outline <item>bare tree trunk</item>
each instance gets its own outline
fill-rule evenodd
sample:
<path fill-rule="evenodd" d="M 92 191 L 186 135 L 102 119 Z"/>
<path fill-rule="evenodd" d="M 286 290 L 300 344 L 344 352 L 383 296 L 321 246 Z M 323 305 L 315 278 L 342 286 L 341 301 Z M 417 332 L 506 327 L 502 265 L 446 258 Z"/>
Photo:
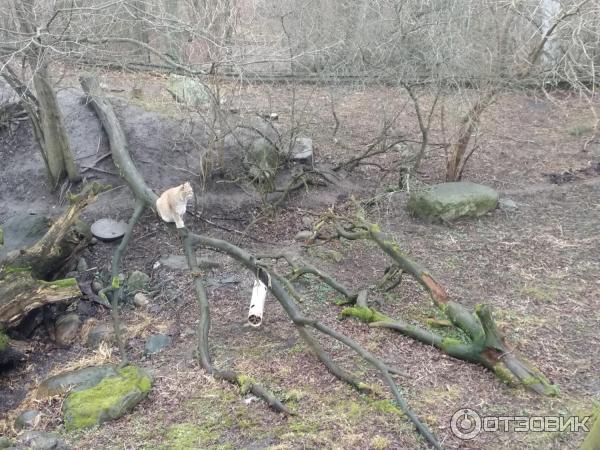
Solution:
<path fill-rule="evenodd" d="M 136 9 L 136 14 L 137 18 L 136 23 L 134 34 L 134 38 L 147 45 L 150 45 L 150 40 L 147 26 L 144 21 L 143 18 L 146 14 L 147 9 L 146 2 L 142 0 L 135 0 L 134 5 Z M 148 64 L 152 63 L 151 58 L 151 54 L 147 50 L 143 49 L 140 51 L 144 62 Z"/>
<path fill-rule="evenodd" d="M 32 64 L 34 70 L 33 81 L 39 105 L 39 114 L 44 141 L 43 146 L 48 162 L 49 175 L 51 182 L 54 187 L 66 176 L 72 181 L 79 181 L 80 179 L 72 154 L 62 114 L 59 107 L 56 95 L 52 86 L 50 76 L 47 65 L 43 64 L 37 68 Z"/>
<path fill-rule="evenodd" d="M 176 31 L 171 28 L 167 30 L 166 40 L 167 48 L 166 54 L 174 61 L 179 62 L 180 60 L 180 43 L 179 41 L 180 33 Z M 179 0 L 165 0 L 165 9 L 167 14 L 169 18 L 176 20 L 178 16 L 179 6 Z"/>
<path fill-rule="evenodd" d="M 542 18 L 541 29 L 542 35 L 546 35 L 551 29 L 558 18 L 561 11 L 561 5 L 559 0 L 542 0 L 541 5 L 541 14 Z M 560 47 L 555 35 L 548 35 L 548 38 L 544 44 L 541 56 L 541 62 L 544 67 L 553 67 L 560 58 Z"/>

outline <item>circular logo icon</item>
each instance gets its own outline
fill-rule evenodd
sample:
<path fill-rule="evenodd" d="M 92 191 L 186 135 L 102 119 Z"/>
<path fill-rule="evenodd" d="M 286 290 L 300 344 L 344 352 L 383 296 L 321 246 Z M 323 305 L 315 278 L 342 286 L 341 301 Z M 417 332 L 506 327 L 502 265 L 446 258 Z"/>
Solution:
<path fill-rule="evenodd" d="M 455 411 L 451 419 L 451 429 L 454 435 L 459 438 L 465 440 L 469 440 L 474 438 L 481 432 L 482 426 L 482 422 L 481 418 L 477 412 L 471 409 L 466 408 Z"/>

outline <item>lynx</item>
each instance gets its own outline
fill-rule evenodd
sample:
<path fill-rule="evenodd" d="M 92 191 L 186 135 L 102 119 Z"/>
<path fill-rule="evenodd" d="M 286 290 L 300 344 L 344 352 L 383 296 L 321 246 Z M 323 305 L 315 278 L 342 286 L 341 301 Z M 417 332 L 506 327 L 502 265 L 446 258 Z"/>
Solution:
<path fill-rule="evenodd" d="M 184 228 L 183 215 L 185 214 L 186 210 L 187 201 L 193 198 L 193 191 L 189 182 L 186 182 L 179 186 L 171 188 L 163 192 L 156 202 L 156 208 L 161 218 L 166 222 L 175 222 L 177 228 Z"/>

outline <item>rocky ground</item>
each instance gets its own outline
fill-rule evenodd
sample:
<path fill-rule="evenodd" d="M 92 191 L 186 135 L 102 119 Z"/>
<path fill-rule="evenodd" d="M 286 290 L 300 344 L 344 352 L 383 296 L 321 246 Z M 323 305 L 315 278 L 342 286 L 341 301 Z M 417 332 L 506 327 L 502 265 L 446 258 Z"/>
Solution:
<path fill-rule="evenodd" d="M 202 212 L 202 218 L 189 215 L 186 223 L 194 231 L 220 237 L 257 252 L 285 247 L 323 268 L 354 289 L 375 285 L 387 264 L 385 257 L 369 242 L 331 241 L 309 246 L 293 238 L 333 205 L 340 210 L 351 210 L 350 195 L 362 198 L 376 197 L 365 213 L 392 234 L 401 247 L 433 272 L 454 297 L 469 307 L 485 301 L 513 345 L 561 388 L 558 398 L 542 398 L 520 386 L 506 386 L 484 368 L 448 357 L 436 350 L 390 331 L 374 329 L 351 319 L 340 320 L 336 293 L 313 280 L 299 284 L 303 295 L 302 310 L 354 338 L 407 376 L 396 377 L 408 402 L 447 448 L 577 448 L 583 433 L 515 432 L 488 432 L 466 442 L 452 435 L 449 419 L 460 408 L 473 408 L 483 416 L 588 416 L 600 398 L 598 335 L 600 203 L 599 144 L 589 131 L 593 118 L 587 106 L 571 95 L 558 93 L 552 99 L 519 93 L 505 95 L 486 112 L 479 149 L 464 172 L 467 180 L 486 184 L 499 192 L 503 206 L 478 219 L 431 225 L 406 213 L 407 193 L 387 191 L 397 182 L 396 155 L 383 155 L 372 160 L 378 165 L 359 167 L 336 186 L 310 186 L 298 193 L 275 215 L 260 217 L 260 196 L 232 183 L 209 183 L 193 209 Z M 271 411 L 263 402 L 205 374 L 194 360 L 196 306 L 192 280 L 181 263 L 182 244 L 152 212 L 144 213 L 122 267 L 126 278 L 136 270 L 147 275 L 122 308 L 131 360 L 153 379 L 152 389 L 130 414 L 84 431 L 72 431 L 63 415 L 63 395 L 38 398 L 38 387 L 50 376 L 85 367 L 119 362 L 115 345 L 101 343 L 111 332 L 109 311 L 85 299 L 53 314 L 63 318 L 65 330 L 74 330 L 72 345 L 48 338 L 47 326 L 39 326 L 27 342 L 27 360 L 0 377 L 0 432 L 11 439 L 41 439 L 21 431 L 33 426 L 33 433 L 52 432 L 71 448 L 246 448 L 250 449 L 347 448 L 399 449 L 427 447 L 404 416 L 394 407 L 373 369 L 334 340 L 322 340 L 337 362 L 367 382 L 381 386 L 381 396 L 362 396 L 330 375 L 304 345 L 274 298 L 268 297 L 263 327 L 254 330 L 245 324 L 253 277 L 222 255 L 202 250 L 199 255 L 215 264 L 205 270 L 213 322 L 210 338 L 215 367 L 236 369 L 270 387 L 297 415 L 288 418 Z M 206 130 L 189 125 L 197 122 L 165 102 L 162 89 L 164 79 L 145 79 L 143 99 L 129 97 L 132 80 L 107 73 L 104 81 L 115 90 L 117 110 L 126 130 L 134 159 L 151 186 L 158 191 L 191 177 L 197 189 Z M 363 149 L 377 133 L 384 110 L 400 109 L 406 98 L 389 90 L 348 86 L 333 93 L 341 126 L 333 141 L 330 90 L 306 86 L 296 92 L 303 132 L 314 139 L 316 161 L 333 164 Z M 62 208 L 64 196 L 50 194 L 43 173 L 43 165 L 26 124 L 0 134 L 0 223 L 20 212 L 55 216 Z M 95 116 L 83 103 L 75 84 L 59 93 L 79 165 L 95 167 L 86 171 L 87 178 L 112 183 L 114 187 L 83 214 L 88 222 L 106 216 L 126 220 L 131 213 L 132 198 L 117 176 L 109 157 L 93 164 L 109 150 Z M 289 91 L 284 87 L 235 87 L 229 87 L 228 106 L 250 115 L 277 112 L 283 128 L 290 124 Z M 438 316 L 420 286 L 407 278 L 392 292 L 370 296 L 384 313 L 418 323 Z M 98 243 L 85 250 L 79 268 L 106 284 L 114 243 Z M 437 183 L 443 179 L 443 153 L 431 152 L 424 163 L 419 183 Z M 416 134 L 408 108 L 400 116 L 403 132 Z M 15 426 L 15 419 L 25 411 L 39 411 L 23 418 L 28 424 Z M 225 229 L 245 230 L 249 237 Z"/>

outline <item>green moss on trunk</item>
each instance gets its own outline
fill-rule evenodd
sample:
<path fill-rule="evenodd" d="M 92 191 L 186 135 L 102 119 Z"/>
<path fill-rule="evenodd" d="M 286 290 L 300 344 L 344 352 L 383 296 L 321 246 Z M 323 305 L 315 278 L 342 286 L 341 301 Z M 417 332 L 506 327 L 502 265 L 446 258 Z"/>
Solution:
<path fill-rule="evenodd" d="M 344 317 L 354 317 L 366 323 L 379 322 L 388 322 L 393 321 L 388 317 L 371 308 L 365 307 L 353 306 L 355 307 L 349 307 L 342 310 L 341 315 Z"/>

